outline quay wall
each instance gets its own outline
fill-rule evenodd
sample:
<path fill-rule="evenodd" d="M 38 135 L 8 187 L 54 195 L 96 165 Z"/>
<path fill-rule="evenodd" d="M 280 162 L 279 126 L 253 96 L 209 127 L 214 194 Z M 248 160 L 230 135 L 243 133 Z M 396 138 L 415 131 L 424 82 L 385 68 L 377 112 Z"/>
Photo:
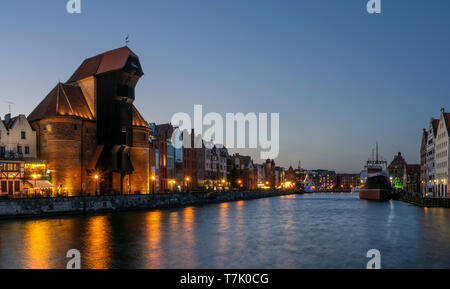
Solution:
<path fill-rule="evenodd" d="M 450 198 L 436 198 L 428 197 L 424 198 L 421 193 L 400 193 L 398 196 L 398 200 L 410 203 L 411 204 L 422 207 L 437 208 L 450 208 Z"/>
<path fill-rule="evenodd" d="M 292 194 L 294 192 L 268 191 L 244 191 L 240 192 L 230 191 L 228 192 L 219 192 L 209 193 L 205 192 L 166 194 L 134 195 L 95 196 L 30 199 L 20 199 L 0 200 L 0 218 L 55 216 L 69 214 L 92 214 L 104 212 L 157 209 L 179 207 L 194 205 L 201 205 L 213 203 L 237 201 L 271 197 Z"/>

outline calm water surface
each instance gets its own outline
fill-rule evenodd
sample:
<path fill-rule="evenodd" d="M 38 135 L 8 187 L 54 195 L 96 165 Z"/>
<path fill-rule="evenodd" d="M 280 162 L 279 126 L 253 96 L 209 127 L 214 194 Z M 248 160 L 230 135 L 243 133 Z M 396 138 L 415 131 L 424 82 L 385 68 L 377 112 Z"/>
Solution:
<path fill-rule="evenodd" d="M 365 268 L 367 262 L 366 253 L 369 249 L 375 248 L 381 251 L 383 268 L 450 268 L 450 209 L 424 209 L 400 202 L 390 202 L 378 203 L 359 200 L 357 195 L 345 194 L 310 194 L 217 204 L 206 206 L 144 212 L 119 213 L 99 216 L 84 217 L 78 216 L 53 219 L 31 220 L 0 220 L 0 268 L 65 268 L 67 260 L 65 256 L 68 249 L 80 249 L 82 256 L 82 267 L 87 268 L 335 268 Z"/>

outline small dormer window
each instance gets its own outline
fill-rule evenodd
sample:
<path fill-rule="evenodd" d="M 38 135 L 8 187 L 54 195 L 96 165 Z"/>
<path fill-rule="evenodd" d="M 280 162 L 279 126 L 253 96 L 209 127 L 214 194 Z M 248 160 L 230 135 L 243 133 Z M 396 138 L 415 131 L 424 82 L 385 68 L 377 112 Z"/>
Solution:
<path fill-rule="evenodd" d="M 27 132 L 23 131 L 21 133 L 21 139 L 24 139 L 22 140 L 26 139 L 26 133 Z"/>

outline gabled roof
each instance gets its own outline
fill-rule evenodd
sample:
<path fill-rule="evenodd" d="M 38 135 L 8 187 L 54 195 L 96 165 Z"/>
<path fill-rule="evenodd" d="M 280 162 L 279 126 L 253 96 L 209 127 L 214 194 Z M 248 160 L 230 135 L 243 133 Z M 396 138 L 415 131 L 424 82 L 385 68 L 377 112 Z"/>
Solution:
<path fill-rule="evenodd" d="M 431 124 L 433 131 L 433 136 L 436 137 L 439 124 L 440 120 L 438 119 L 433 119 L 431 120 Z"/>
<path fill-rule="evenodd" d="M 450 113 L 444 113 L 444 120 L 446 121 L 447 133 L 450 138 Z"/>
<path fill-rule="evenodd" d="M 142 116 L 134 105 L 132 107 L 133 110 L 132 125 L 136 127 L 150 128 L 149 124 L 148 124 Z"/>
<path fill-rule="evenodd" d="M 2 121 L 6 129 L 8 130 L 12 129 L 14 125 L 19 118 L 19 116 L 15 116 L 17 117 L 10 118 L 9 122 L 8 120 L 7 122 L 6 119 Z"/>
<path fill-rule="evenodd" d="M 101 74 L 107 72 L 122 69 L 126 64 L 129 56 L 132 56 L 138 58 L 136 54 L 130 50 L 127 46 L 109 51 L 87 59 L 83 62 L 66 83 L 71 83 L 87 77 Z"/>
<path fill-rule="evenodd" d="M 64 116 L 72 116 L 88 120 L 94 120 L 93 115 L 84 96 L 80 87 L 74 85 L 58 83 L 56 86 L 32 112 L 28 117 L 28 122 L 36 121 L 47 117 Z"/>

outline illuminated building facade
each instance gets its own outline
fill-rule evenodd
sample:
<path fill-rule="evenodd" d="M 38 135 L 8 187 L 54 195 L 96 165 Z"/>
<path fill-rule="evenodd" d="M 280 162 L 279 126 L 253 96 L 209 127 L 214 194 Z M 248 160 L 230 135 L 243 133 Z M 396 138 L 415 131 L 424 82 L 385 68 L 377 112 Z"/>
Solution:
<path fill-rule="evenodd" d="M 257 170 L 253 163 L 253 161 L 250 156 L 244 156 L 239 154 L 235 154 L 230 157 L 232 167 L 237 173 L 237 186 L 245 190 L 256 190 L 258 182 L 257 174 Z"/>
<path fill-rule="evenodd" d="M 24 167 L 24 160 L 0 160 L 0 197 L 6 197 L 4 196 L 12 197 L 17 196 L 21 194 L 23 189 L 23 182 L 25 170 Z"/>
<path fill-rule="evenodd" d="M 202 148 L 196 148 L 197 160 L 197 178 L 199 187 L 207 190 L 220 188 L 221 189 L 225 188 L 228 184 L 228 162 L 229 156 L 227 148 L 223 147 L 219 148 L 212 143 L 201 140 L 197 140 L 198 142 L 202 141 Z M 194 137 L 201 139 L 201 136 Z"/>
<path fill-rule="evenodd" d="M 126 46 L 85 60 L 66 83 L 58 83 L 55 87 L 27 118 L 37 134 L 37 159 L 46 161 L 52 172 L 52 180 L 59 190 L 70 196 L 77 195 L 93 195 L 98 192 L 103 193 L 129 194 L 149 192 L 149 138 L 150 128 L 134 106 L 135 87 L 143 72 L 138 57 Z"/>
<path fill-rule="evenodd" d="M 437 136 L 435 142 L 435 188 L 436 196 L 445 198 L 449 197 L 450 193 L 448 182 L 448 177 L 450 173 L 450 152 L 449 154 L 450 147 L 450 113 L 446 113 L 444 109 L 441 109 L 439 124 L 437 131 Z"/>
<path fill-rule="evenodd" d="M 349 190 L 350 190 L 360 185 L 360 174 L 337 174 L 337 183 L 336 185 L 338 189 Z"/>
<path fill-rule="evenodd" d="M 437 132 L 439 125 L 439 119 L 434 119 L 432 118 L 430 122 L 427 136 L 426 161 L 426 173 L 427 177 L 426 186 L 427 196 L 435 196 L 437 192 L 436 191 L 436 187 L 435 180 L 436 182 L 435 173 L 435 141 L 437 136 Z"/>

